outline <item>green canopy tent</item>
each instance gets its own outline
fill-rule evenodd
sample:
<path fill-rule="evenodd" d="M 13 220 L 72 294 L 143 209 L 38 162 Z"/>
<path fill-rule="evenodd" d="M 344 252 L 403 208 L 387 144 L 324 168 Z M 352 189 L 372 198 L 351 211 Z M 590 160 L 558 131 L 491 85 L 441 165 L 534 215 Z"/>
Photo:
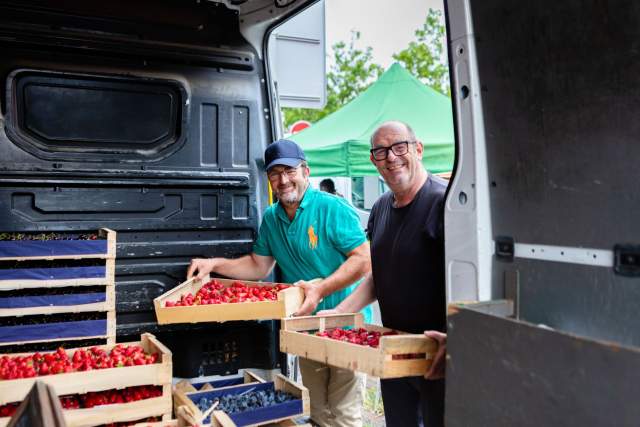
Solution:
<path fill-rule="evenodd" d="M 409 124 L 424 145 L 423 163 L 428 170 L 434 173 L 446 172 L 452 169 L 455 150 L 451 99 L 423 84 L 396 62 L 373 84 L 364 92 L 345 106 L 306 129 L 289 137 L 303 148 L 313 176 L 362 176 L 379 175 L 369 159 L 370 137 L 377 126 L 387 120 L 400 120 Z"/>

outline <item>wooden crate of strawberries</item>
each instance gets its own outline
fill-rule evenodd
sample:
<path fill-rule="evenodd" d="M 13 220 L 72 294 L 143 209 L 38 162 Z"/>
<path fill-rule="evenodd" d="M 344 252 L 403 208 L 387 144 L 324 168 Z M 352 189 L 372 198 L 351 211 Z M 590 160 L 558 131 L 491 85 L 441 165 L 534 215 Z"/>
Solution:
<path fill-rule="evenodd" d="M 331 365 L 365 373 L 380 378 L 393 378 L 422 375 L 426 372 L 437 349 L 437 342 L 421 334 L 409 334 L 374 325 L 364 324 L 362 313 L 319 316 L 311 316 L 282 319 L 280 335 L 280 347 L 281 351 Z"/>
<path fill-rule="evenodd" d="M 151 334 L 143 334 L 140 341 L 113 345 L 76 348 L 67 350 L 61 348 L 53 352 L 10 354 L 0 355 L 0 426 L 6 425 L 12 410 L 22 401 L 37 379 L 53 386 L 61 401 L 67 426 L 90 426 L 116 422 L 133 421 L 148 417 L 160 416 L 164 419 L 170 418 L 172 408 L 171 393 L 172 371 L 172 353 Z"/>
<path fill-rule="evenodd" d="M 154 299 L 154 303 L 158 324 L 209 322 L 217 321 L 278 319 L 292 315 L 300 306 L 304 298 L 304 291 L 300 288 L 285 284 L 265 282 L 242 281 L 227 279 L 212 279 L 206 277 L 202 280 L 192 278 Z"/>

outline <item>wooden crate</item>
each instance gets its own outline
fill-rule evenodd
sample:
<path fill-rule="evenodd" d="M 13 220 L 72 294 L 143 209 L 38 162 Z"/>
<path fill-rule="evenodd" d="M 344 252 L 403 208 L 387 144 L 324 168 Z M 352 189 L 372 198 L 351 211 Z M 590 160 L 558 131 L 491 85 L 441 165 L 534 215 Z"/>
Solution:
<path fill-rule="evenodd" d="M 421 334 L 407 334 L 400 331 L 398 335 L 382 336 L 378 348 L 365 346 L 314 335 L 313 332 L 331 328 L 346 327 L 364 328 L 373 331 L 388 332 L 390 329 L 374 325 L 364 324 L 362 313 L 319 316 L 311 316 L 282 319 L 280 335 L 280 348 L 282 352 L 293 354 L 330 365 L 361 372 L 380 378 L 394 378 L 423 375 L 427 370 L 437 350 L 437 342 Z"/>
<path fill-rule="evenodd" d="M 6 289 L 0 286 L 0 317 L 11 317 L 41 314 L 75 313 L 86 312 L 104 312 L 115 311 L 115 284 L 111 283 L 103 287 L 105 291 L 92 293 L 72 293 L 61 295 L 46 295 L 26 297 L 17 297 L 13 296 L 7 297 L 1 291 Z M 72 304 L 68 303 L 72 299 L 76 299 L 78 303 Z"/>
<path fill-rule="evenodd" d="M 167 421 L 171 420 L 171 385 L 163 385 L 163 395 L 159 397 L 126 403 L 105 405 L 82 409 L 65 409 L 63 412 L 67 427 L 89 427 L 118 422 L 132 422 L 145 418 L 161 416 L 163 420 Z M 10 417 L 0 418 L 0 427 L 4 427 L 8 425 Z"/>
<path fill-rule="evenodd" d="M 104 260 L 104 266 L 92 267 L 58 267 L 27 269 L 20 268 L 0 270 L 0 289 L 5 290 L 13 290 L 39 288 L 73 287 L 78 286 L 109 285 L 113 284 L 115 280 L 115 258 L 108 258 Z"/>
<path fill-rule="evenodd" d="M 115 262 L 116 232 L 108 229 L 101 229 L 97 233 L 105 239 L 92 240 L 12 241 L 0 241 L 0 263 L 14 262 L 18 265 L 9 269 L 0 269 L 0 318 L 16 318 L 16 325 L 0 326 L 0 352 L 2 347 L 36 343 L 61 342 L 92 339 L 104 339 L 107 344 L 114 344 L 116 331 L 115 300 Z M 104 265 L 85 267 L 20 268 L 20 264 L 28 260 L 53 261 L 66 259 L 103 259 Z M 39 325 L 31 325 L 25 321 L 21 323 L 21 316 L 73 313 L 91 313 L 106 313 L 105 318 L 92 320 L 54 319 L 50 318 Z M 71 287 L 79 290 L 61 295 L 26 295 L 10 291 L 45 289 Z M 101 289 L 89 294 L 81 291 L 81 286 L 101 286 Z"/>
<path fill-rule="evenodd" d="M 192 425 L 194 420 L 201 425 L 208 425 L 217 427 L 244 426 L 254 426 L 267 425 L 289 420 L 296 417 L 309 416 L 310 410 L 309 392 L 305 387 L 291 381 L 279 373 L 272 382 L 259 382 L 226 387 L 214 390 L 186 393 L 189 399 L 178 412 L 178 420 L 188 425 Z M 220 395 L 238 394 L 256 389 L 272 389 L 285 391 L 297 397 L 297 399 L 267 408 L 262 408 L 237 414 L 228 415 L 221 411 L 214 410 L 210 418 L 210 424 L 203 423 L 203 414 L 198 408 L 195 402 L 204 397 L 214 398 Z"/>
<path fill-rule="evenodd" d="M 25 330 L 33 331 L 37 330 L 37 335 L 33 336 L 29 339 L 0 341 L 0 353 L 2 353 L 3 347 L 37 343 L 68 343 L 79 340 L 89 340 L 98 339 L 105 340 L 107 345 L 112 345 L 115 343 L 116 329 L 116 314 L 114 309 L 106 313 L 106 319 L 44 323 L 39 325 L 26 325 L 0 326 L 0 338 L 4 333 L 8 334 L 9 329 L 12 336 L 16 336 Z M 96 333 L 87 333 L 82 330 L 87 327 Z"/>
<path fill-rule="evenodd" d="M 167 301 L 177 302 L 182 295 L 190 292 L 194 295 L 203 286 L 211 280 L 208 276 L 201 280 L 193 278 L 186 281 L 155 299 L 154 304 L 158 324 L 213 322 L 240 320 L 257 320 L 278 319 L 289 316 L 296 312 L 304 299 L 304 290 L 297 287 L 291 287 L 278 292 L 278 301 L 268 301 L 187 306 L 169 307 L 164 306 Z M 240 281 L 250 286 L 254 287 L 265 286 L 272 286 L 276 283 L 266 282 Z M 225 286 L 229 286 L 237 280 L 225 279 L 216 279 Z"/>
<path fill-rule="evenodd" d="M 126 345 L 141 345 L 147 353 L 159 353 L 159 363 L 148 365 L 115 368 L 59 374 L 32 378 L 0 381 L 0 404 L 21 401 L 35 381 L 39 380 L 53 386 L 58 396 L 77 394 L 146 385 L 163 386 L 163 394 L 159 397 L 128 403 L 98 406 L 91 408 L 63 410 L 68 427 L 80 427 L 100 425 L 115 422 L 133 421 L 154 416 L 160 416 L 165 420 L 170 420 L 172 408 L 172 352 L 151 334 L 146 333 L 141 336 L 141 341 L 122 343 Z M 4 427 L 10 418 L 0 418 L 0 427 Z M 113 345 L 101 346 L 108 352 Z M 76 349 L 71 349 L 66 351 L 72 355 Z M 11 356 L 23 355 L 25 354 L 12 354 Z"/>
<path fill-rule="evenodd" d="M 71 394 L 83 394 L 89 392 L 144 385 L 170 385 L 172 380 L 172 355 L 169 349 L 159 342 L 152 334 L 144 333 L 139 342 L 128 342 L 124 345 L 141 345 L 147 353 L 159 353 L 159 363 L 148 365 L 104 369 L 80 372 L 67 373 L 12 380 L 0 380 L 0 405 L 8 403 L 22 401 L 37 380 L 50 384 L 59 396 Z M 100 347 L 108 351 L 114 346 L 108 345 Z M 22 356 L 33 353 L 24 353 L 22 354 L 11 354 L 7 356 Z M 66 351 L 71 357 L 76 349 L 70 349 Z M 171 402 L 169 408 L 166 412 L 171 412 Z"/>
<path fill-rule="evenodd" d="M 259 383 L 265 382 L 266 381 L 250 371 L 244 371 L 243 375 L 229 379 L 214 380 L 205 382 L 193 383 L 187 380 L 182 380 L 174 385 L 173 392 L 174 411 L 177 415 L 177 411 L 180 406 L 187 405 L 192 402 L 188 395 L 197 392 L 221 389 L 225 387 L 231 387 L 242 384 Z"/>
<path fill-rule="evenodd" d="M 115 258 L 116 248 L 116 232 L 105 228 L 98 230 L 98 235 L 105 238 L 97 240 L 62 240 L 40 241 L 0 241 L 0 261 L 48 260 L 75 259 L 97 258 L 110 259 Z"/>

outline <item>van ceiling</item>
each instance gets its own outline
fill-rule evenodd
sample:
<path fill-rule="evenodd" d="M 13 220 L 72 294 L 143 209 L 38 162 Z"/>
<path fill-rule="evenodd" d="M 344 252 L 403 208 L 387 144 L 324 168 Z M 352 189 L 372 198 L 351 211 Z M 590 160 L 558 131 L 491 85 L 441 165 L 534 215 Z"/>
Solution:
<path fill-rule="evenodd" d="M 89 34 L 95 37 L 155 41 L 204 46 L 211 47 L 237 44 L 239 36 L 238 21 L 239 11 L 227 8 L 223 3 L 170 0 L 138 0 L 134 1 L 120 0 L 98 2 L 78 0 L 22 0 L 0 2 L 0 20 L 2 28 L 27 25 L 34 30 L 46 30 L 72 34 Z"/>
<path fill-rule="evenodd" d="M 244 21 L 245 26 L 277 21 L 315 1 L 311 0 L 227 0 L 220 1 L 150 0 L 129 1 L 125 0 L 97 1 L 70 0 L 17 0 L 12 1 L 0 1 L 0 20 L 3 24 L 28 25 L 62 31 L 91 33 L 96 35 L 200 45 L 212 47 L 224 45 L 236 45 L 239 33 L 239 21 Z"/>

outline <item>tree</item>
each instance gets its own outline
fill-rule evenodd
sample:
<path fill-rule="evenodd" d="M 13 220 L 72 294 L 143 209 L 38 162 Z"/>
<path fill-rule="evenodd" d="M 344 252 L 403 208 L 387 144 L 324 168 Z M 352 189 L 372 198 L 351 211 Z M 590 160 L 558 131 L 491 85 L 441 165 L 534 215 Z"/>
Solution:
<path fill-rule="evenodd" d="M 364 50 L 355 48 L 355 43 L 360 39 L 360 32 L 353 31 L 348 45 L 342 41 L 332 45 L 333 57 L 333 64 L 327 75 L 327 102 L 323 109 L 283 108 L 285 126 L 289 126 L 297 120 L 306 120 L 313 123 L 334 112 L 356 97 L 381 75 L 384 71 L 382 67 L 372 62 L 372 48 L 367 46 Z"/>
<path fill-rule="evenodd" d="M 450 90 L 448 64 L 445 45 L 445 29 L 443 12 L 430 8 L 422 28 L 415 31 L 416 40 L 409 43 L 407 48 L 393 55 L 394 59 L 425 84 L 450 97 Z"/>

